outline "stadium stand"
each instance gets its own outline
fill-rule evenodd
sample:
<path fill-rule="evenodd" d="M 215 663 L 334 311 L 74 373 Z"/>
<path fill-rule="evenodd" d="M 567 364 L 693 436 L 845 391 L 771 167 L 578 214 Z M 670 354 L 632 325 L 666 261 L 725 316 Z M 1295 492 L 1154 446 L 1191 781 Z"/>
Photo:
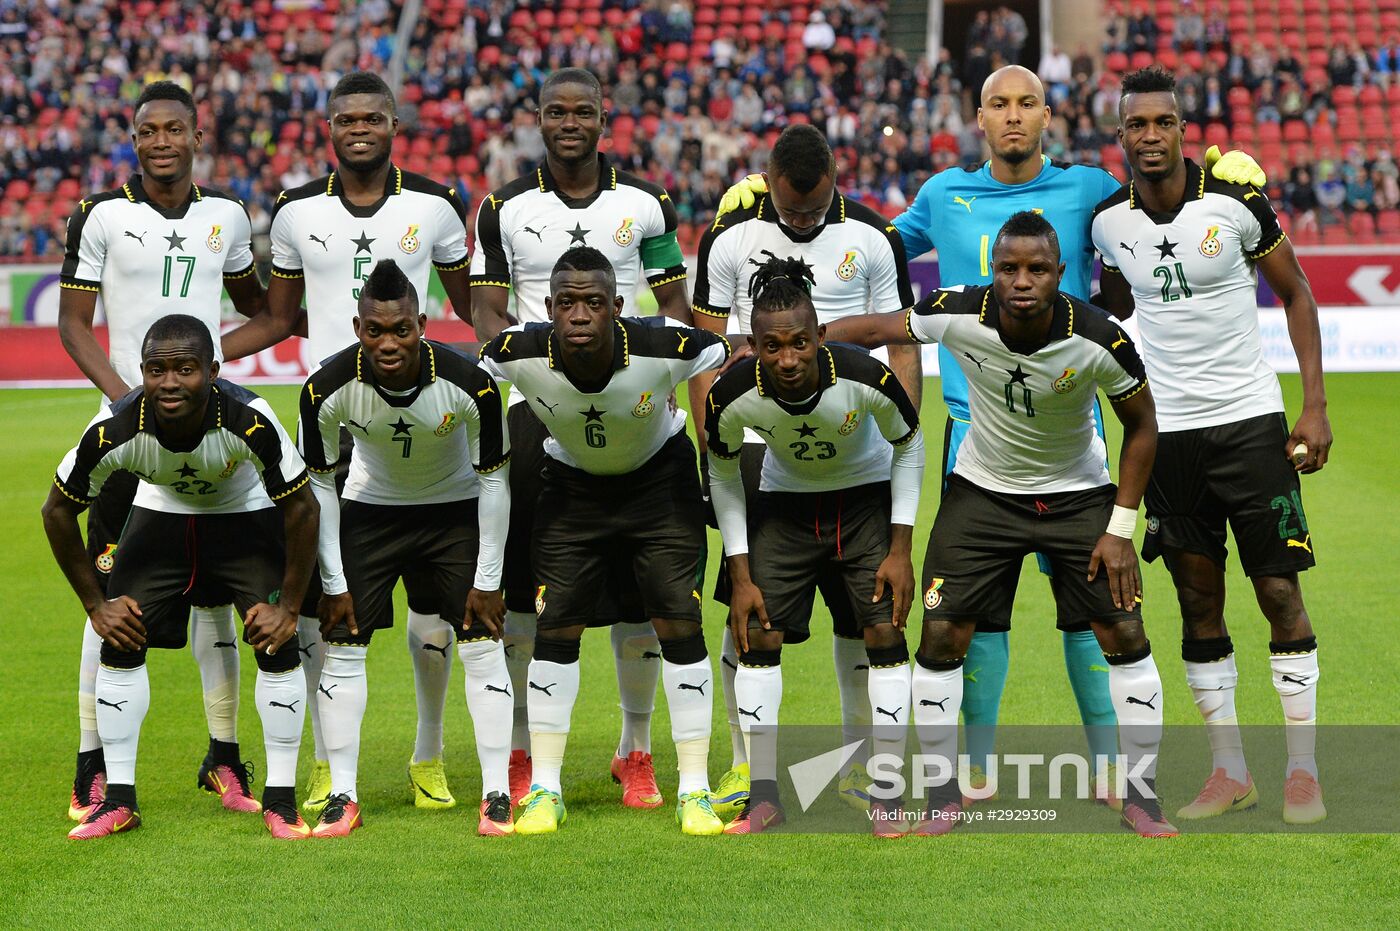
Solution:
<path fill-rule="evenodd" d="M 683 243 L 691 248 L 729 182 L 762 166 L 776 134 L 791 121 L 823 126 L 837 153 L 843 188 L 887 214 L 897 213 L 931 173 L 982 158 L 972 92 L 991 69 L 1019 59 L 1026 23 L 1004 9 L 977 19 L 959 58 L 944 49 L 933 63 L 909 60 L 884 36 L 884 4 L 867 0 L 801 0 L 782 6 L 727 0 L 425 0 L 405 57 L 398 162 L 456 186 L 466 202 L 526 170 L 543 154 L 529 104 L 542 77 L 559 66 L 581 65 L 597 72 L 610 92 L 610 156 L 669 189 L 683 220 Z M 265 234 L 275 193 L 328 169 L 323 114 L 326 92 L 340 74 L 355 67 L 387 71 L 401 5 L 383 0 L 245 0 L 204 5 L 168 0 L 5 0 L 0 15 L 0 260 L 61 255 L 64 220 L 81 193 L 111 187 L 135 168 L 126 115 L 143 82 L 169 77 L 194 90 L 206 139 L 195 177 L 244 199 L 258 235 Z M 1096 164 L 1122 175 L 1122 157 L 1112 131 L 1118 79 L 1126 70 L 1155 62 L 1178 71 L 1192 124 L 1188 150 L 1219 142 L 1256 152 L 1298 241 L 1400 242 L 1400 197 L 1389 129 L 1400 115 L 1400 0 L 1159 0 L 1105 5 L 1106 34 L 1101 54 L 1052 52 L 1040 62 L 1056 113 L 1045 142 L 1051 157 Z"/>

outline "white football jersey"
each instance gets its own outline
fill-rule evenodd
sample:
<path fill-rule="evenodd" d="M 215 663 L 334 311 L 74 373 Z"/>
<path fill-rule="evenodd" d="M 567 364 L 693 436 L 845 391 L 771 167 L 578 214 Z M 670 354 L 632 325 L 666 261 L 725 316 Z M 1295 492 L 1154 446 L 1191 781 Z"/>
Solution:
<path fill-rule="evenodd" d="M 697 261 L 697 278 L 692 305 L 695 312 L 725 319 L 737 310 L 738 333 L 750 335 L 753 302 L 748 285 L 757 267 L 772 255 L 779 258 L 798 257 L 811 267 L 815 280 L 810 293 L 821 324 L 855 314 L 889 312 L 910 308 L 914 301 L 903 245 L 896 228 L 873 210 L 836 193 L 822 227 L 800 236 L 782 225 L 768 195 L 761 195 L 752 207 L 734 211 L 717 219 L 701 238 Z"/>
<path fill-rule="evenodd" d="M 339 427 L 346 427 L 355 446 L 342 498 L 375 505 L 409 505 L 446 503 L 479 497 L 476 474 L 498 471 L 510 459 L 501 394 L 492 378 L 475 362 L 450 347 L 425 340 L 421 343 L 422 363 L 418 385 L 405 395 L 387 392 L 375 382 L 372 367 L 358 344 L 333 355 L 303 386 L 298 441 L 310 471 L 334 474 L 339 456 Z"/>
<path fill-rule="evenodd" d="M 60 277 L 60 287 L 99 293 L 109 330 L 109 357 L 116 373 L 130 386 L 141 385 L 140 351 L 146 332 L 159 319 L 175 312 L 196 317 L 209 327 L 219 361 L 221 304 L 225 280 L 254 275 L 250 222 L 242 203 L 221 192 L 194 184 L 188 202 L 170 211 L 151 203 L 137 174 L 120 188 L 84 198 L 67 222 L 66 254 Z"/>
<path fill-rule="evenodd" d="M 920 343 L 938 342 L 951 352 L 968 381 L 972 423 L 958 453 L 954 471 L 980 487 L 1002 493 L 1023 494 L 1077 491 L 1110 483 L 1104 447 L 1095 429 L 1093 407 L 1096 392 L 1101 388 L 1112 402 L 1124 401 L 1144 389 L 1148 381 L 1131 339 L 1106 314 L 1061 292 L 1056 299 L 1048 341 L 1042 346 L 1009 345 L 1000 329 L 999 311 L 989 285 L 980 288 L 939 290 L 924 296 L 905 318 L 909 335 Z"/>
<path fill-rule="evenodd" d="M 1278 378 L 1263 356 L 1258 319 L 1256 263 L 1286 239 L 1267 197 L 1256 188 L 1219 181 L 1188 159 L 1186 193 L 1182 204 L 1169 215 L 1155 215 L 1145 208 L 1129 183 L 1097 207 L 1092 226 L 1093 243 L 1103 258 L 1105 274 L 1122 274 L 1131 285 L 1147 371 L 1152 382 L 1160 430 L 1175 431 L 1230 423 L 1285 410 Z"/>
<path fill-rule="evenodd" d="M 491 194 L 481 202 L 475 230 L 476 246 L 471 265 L 471 282 L 474 287 L 502 287 L 514 290 L 516 319 L 523 323 L 549 322 L 544 300 L 550 293 L 550 275 L 560 256 L 572 246 L 586 245 L 600 250 L 612 264 L 616 278 L 616 293 L 624 298 L 623 314 L 636 315 L 636 297 L 644 281 L 652 288 L 686 278 L 686 267 L 676 236 L 678 218 L 673 204 L 664 189 L 615 167 L 599 155 L 599 189 L 593 197 L 574 200 L 561 192 L 545 164 Z"/>
<path fill-rule="evenodd" d="M 310 351 L 317 364 L 356 341 L 352 321 L 356 313 L 362 283 L 380 260 L 393 258 L 417 290 L 421 307 L 425 305 L 432 267 L 449 272 L 467 267 L 465 211 L 453 189 L 391 165 L 382 200 L 364 208 L 348 202 L 335 173 L 279 195 L 274 208 L 271 231 L 274 277 L 304 278 Z"/>
<path fill-rule="evenodd" d="M 141 479 L 134 505 L 170 514 L 222 514 L 254 511 L 274 506 L 272 502 L 301 488 L 307 481 L 307 471 L 293 443 L 264 399 L 223 379 L 215 380 L 206 411 L 203 436 L 191 450 L 179 450 L 166 447 L 154 412 L 148 409 L 142 389 L 135 389 L 89 423 L 78 445 L 65 456 L 55 475 L 55 484 L 66 496 L 82 504 L 91 504 L 112 472 L 127 471 Z"/>
<path fill-rule="evenodd" d="M 669 408 L 668 399 L 677 386 L 698 373 L 719 367 L 729 355 L 729 344 L 723 337 L 702 330 L 666 323 L 667 317 L 617 319 L 615 326 L 613 371 L 606 385 L 596 393 L 580 390 L 558 363 L 560 348 L 552 324 L 525 324 L 507 329 L 482 348 L 482 364 L 494 377 L 512 383 L 512 394 L 523 398 L 551 434 L 544 444 L 544 453 L 570 466 L 597 475 L 619 475 L 634 471 L 651 459 L 672 436 L 685 430 L 686 413 Z"/>

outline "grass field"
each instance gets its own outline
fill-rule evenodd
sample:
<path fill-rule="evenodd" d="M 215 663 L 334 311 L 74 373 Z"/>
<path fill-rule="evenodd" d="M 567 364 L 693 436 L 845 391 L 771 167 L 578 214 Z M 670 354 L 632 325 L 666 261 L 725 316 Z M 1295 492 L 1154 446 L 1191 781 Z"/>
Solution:
<path fill-rule="evenodd" d="M 74 692 L 82 614 L 46 549 L 38 515 L 53 469 L 95 408 L 93 391 L 1 391 L 0 539 L 5 539 L 0 744 L 0 927 L 70 927 L 79 925 L 250 926 L 568 925 L 939 926 L 1400 926 L 1400 840 L 1390 835 L 1316 835 L 1189 836 L 1155 843 L 1125 835 L 981 836 L 968 832 L 936 840 L 877 842 L 865 837 L 800 835 L 705 839 L 681 837 L 668 807 L 646 814 L 623 809 L 605 771 L 617 734 L 616 689 L 605 635 L 585 638 L 583 681 L 564 773 L 570 821 L 555 838 L 479 839 L 471 803 L 445 813 L 418 812 L 411 804 L 404 772 L 414 733 L 411 675 L 401 635 L 385 636 L 370 653 L 371 700 L 364 728 L 359 786 L 368 826 L 346 843 L 278 844 L 255 818 L 227 813 L 192 785 L 206 743 L 197 671 L 188 654 L 155 653 L 150 664 L 153 699 L 141 740 L 140 789 L 145 825 L 136 833 L 87 845 L 66 841 L 65 807 L 76 741 Z M 1400 724 L 1395 697 L 1396 552 L 1400 552 L 1400 441 L 1393 427 L 1400 376 L 1335 375 L 1328 382 L 1336 444 L 1331 465 L 1303 485 L 1320 567 L 1305 577 L 1305 592 L 1324 653 L 1319 717 L 1325 722 Z M 1011 674 L 1001 715 L 1006 723 L 1076 722 L 1046 590 L 1028 560 L 1018 596 Z M 1281 713 L 1267 674 L 1267 630 L 1238 571 L 1232 573 L 1230 620 L 1242 674 L 1238 699 L 1242 723 L 1276 723 Z M 786 652 L 784 716 L 789 723 L 836 723 L 828 626 L 814 620 L 812 642 Z M 1175 603 L 1163 568 L 1146 568 L 1146 619 L 1164 681 L 1168 724 L 1199 720 L 1182 677 Z M 477 797 L 478 773 L 459 678 L 449 698 L 447 761 L 454 791 L 462 803 Z M 245 653 L 240 735 L 246 755 L 262 763 L 261 736 L 252 700 L 253 664 Z M 653 728 L 658 773 L 669 802 L 674 799 L 674 756 L 663 702 Z M 711 778 L 729 763 L 722 701 L 717 694 Z M 925 420 L 932 443 L 943 434 L 936 381 L 929 381 Z M 932 467 L 915 540 L 925 540 L 938 501 Z M 717 653 L 723 613 L 710 603 L 705 623 L 712 653 Z M 264 392 L 282 414 L 294 412 L 294 391 L 281 387 Z M 1297 379 L 1284 380 L 1291 412 L 1299 407 Z M 309 735 L 302 749 L 302 775 L 311 757 Z"/>

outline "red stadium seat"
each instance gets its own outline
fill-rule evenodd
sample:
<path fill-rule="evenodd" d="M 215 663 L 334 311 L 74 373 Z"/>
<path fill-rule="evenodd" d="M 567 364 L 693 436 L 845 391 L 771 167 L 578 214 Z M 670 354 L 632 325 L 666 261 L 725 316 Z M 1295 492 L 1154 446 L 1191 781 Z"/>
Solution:
<path fill-rule="evenodd" d="M 1291 120 L 1283 125 L 1282 132 L 1282 137 L 1285 142 L 1306 142 L 1310 137 L 1310 131 L 1307 124 L 1299 120 Z"/>
<path fill-rule="evenodd" d="M 1282 140 L 1282 131 L 1278 124 L 1274 123 L 1260 123 L 1257 128 L 1257 138 L 1262 143 L 1268 142 L 1277 143 Z"/>
<path fill-rule="evenodd" d="M 1199 123 L 1193 122 L 1186 122 L 1183 136 L 1185 143 L 1192 144 L 1199 143 L 1203 137 L 1202 129 Z"/>
<path fill-rule="evenodd" d="M 1110 72 L 1121 74 L 1126 73 L 1129 69 L 1129 60 L 1127 55 L 1122 52 L 1116 51 L 1107 55 L 1105 61 L 1105 68 Z"/>
<path fill-rule="evenodd" d="M 1369 212 L 1354 212 L 1348 217 L 1347 228 L 1353 241 L 1360 243 L 1370 243 L 1375 241 L 1376 235 L 1375 221 Z"/>
<path fill-rule="evenodd" d="M 1389 242 L 1400 241 L 1400 210 L 1391 209 L 1380 211 L 1377 220 L 1377 233 L 1383 239 Z"/>
<path fill-rule="evenodd" d="M 1130 68 L 1134 71 L 1150 67 L 1154 64 L 1154 57 L 1151 52 L 1143 51 L 1139 51 L 1133 53 L 1130 59 Z"/>

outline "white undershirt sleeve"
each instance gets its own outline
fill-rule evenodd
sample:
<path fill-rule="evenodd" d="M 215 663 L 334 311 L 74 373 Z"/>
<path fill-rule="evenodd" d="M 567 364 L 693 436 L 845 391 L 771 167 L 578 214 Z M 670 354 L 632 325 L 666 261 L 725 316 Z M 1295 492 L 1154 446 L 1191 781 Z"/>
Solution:
<path fill-rule="evenodd" d="M 329 595 L 343 594 L 348 591 L 348 585 L 344 574 L 339 535 L 340 527 L 340 504 L 335 487 L 335 476 L 333 472 L 323 473 L 311 472 L 310 476 L 312 492 L 320 508 L 318 539 L 318 559 L 323 593 Z"/>
<path fill-rule="evenodd" d="M 917 515 L 925 462 L 925 451 L 922 431 L 918 431 L 912 439 L 902 445 L 894 445 L 891 478 L 891 496 L 892 500 L 891 523 L 910 526 L 915 524 Z"/>
<path fill-rule="evenodd" d="M 725 554 L 731 556 L 748 553 L 746 505 L 739 457 L 725 459 L 712 454 L 708 458 L 708 465 L 711 499 L 723 541 Z"/>
<path fill-rule="evenodd" d="M 478 502 L 478 520 L 479 546 L 474 587 L 480 591 L 486 592 L 500 589 L 503 569 L 505 541 L 507 534 L 511 502 L 508 480 L 509 466 L 484 473 L 476 473 L 480 491 Z"/>

